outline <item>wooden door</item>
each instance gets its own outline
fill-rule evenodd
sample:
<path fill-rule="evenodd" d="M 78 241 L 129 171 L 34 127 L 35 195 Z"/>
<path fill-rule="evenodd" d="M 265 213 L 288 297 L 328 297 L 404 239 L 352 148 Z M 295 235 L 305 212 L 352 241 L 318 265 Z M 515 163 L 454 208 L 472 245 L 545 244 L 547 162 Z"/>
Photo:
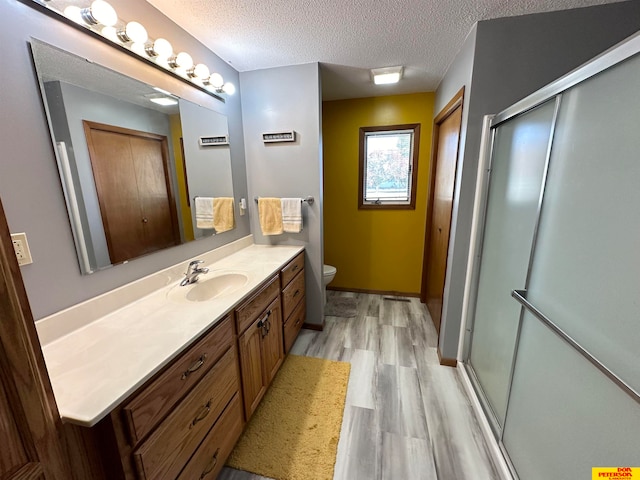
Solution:
<path fill-rule="evenodd" d="M 284 358 L 283 341 L 283 326 L 282 313 L 279 296 L 267 309 L 270 314 L 267 320 L 269 327 L 268 332 L 263 338 L 263 352 L 266 384 L 269 385 L 282 363 Z"/>
<path fill-rule="evenodd" d="M 118 263 L 177 244 L 180 238 L 177 220 L 177 213 L 172 193 L 169 173 L 167 139 L 163 136 L 91 122 L 83 121 L 110 258 L 113 264 Z"/>
<path fill-rule="evenodd" d="M 451 219 L 462 114 L 462 102 L 464 90 L 461 90 L 434 120 L 434 142 L 431 166 L 431 181 L 428 222 L 427 221 L 421 300 L 426 303 L 437 331 L 439 334 L 440 328 L 449 242 Z"/>
<path fill-rule="evenodd" d="M 42 479 L 50 480 L 54 479 L 65 480 L 72 478 L 71 473 L 68 469 L 67 455 L 60 436 L 62 426 L 47 373 L 26 294 L 13 248 L 4 212 L 0 202 L 0 478 L 9 480 Z"/>
<path fill-rule="evenodd" d="M 253 323 L 238 339 L 239 345 L 239 354 L 241 367 L 243 394 L 244 398 L 245 418 L 248 422 L 248 420 L 259 403 L 266 390 L 267 383 L 265 377 L 262 353 L 262 342 L 263 330 L 261 322 L 262 317 L 258 317 Z"/>

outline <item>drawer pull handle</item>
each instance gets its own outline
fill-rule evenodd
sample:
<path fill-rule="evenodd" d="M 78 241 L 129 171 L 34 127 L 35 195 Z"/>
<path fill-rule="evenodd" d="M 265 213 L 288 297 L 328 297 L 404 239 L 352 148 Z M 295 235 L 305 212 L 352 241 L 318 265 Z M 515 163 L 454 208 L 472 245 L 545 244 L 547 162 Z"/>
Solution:
<path fill-rule="evenodd" d="M 218 448 L 215 452 L 206 468 L 205 469 L 200 476 L 199 479 L 202 480 L 210 473 L 213 471 L 217 463 L 218 459 L 217 457 L 220 449 Z"/>
<path fill-rule="evenodd" d="M 299 288 L 298 291 L 297 289 L 293 295 L 294 299 L 300 292 Z"/>
<path fill-rule="evenodd" d="M 193 373 L 199 369 L 204 365 L 206 358 L 206 354 L 202 354 L 199 359 L 190 366 L 188 368 L 181 376 L 181 380 L 185 380 L 191 373 Z"/>
<path fill-rule="evenodd" d="M 201 421 L 210 413 L 211 409 L 211 404 L 213 399 L 210 399 L 202 408 L 200 412 L 192 421 L 189 428 L 190 428 L 194 427 L 197 423 Z"/>
<path fill-rule="evenodd" d="M 296 321 L 295 326 L 296 326 L 300 323 L 301 319 L 302 318 L 298 318 Z"/>
<path fill-rule="evenodd" d="M 292 269 L 292 272 L 294 272 L 298 269 L 299 265 L 294 265 Z"/>

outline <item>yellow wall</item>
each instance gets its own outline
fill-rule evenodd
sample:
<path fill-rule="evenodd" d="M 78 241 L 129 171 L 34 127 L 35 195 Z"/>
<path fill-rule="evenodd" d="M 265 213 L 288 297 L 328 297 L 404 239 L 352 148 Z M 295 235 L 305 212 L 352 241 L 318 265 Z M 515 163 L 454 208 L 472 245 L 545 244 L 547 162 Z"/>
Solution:
<path fill-rule="evenodd" d="M 182 137 L 182 128 L 179 114 L 169 116 L 176 173 L 178 187 L 178 191 L 180 207 L 180 213 L 184 228 L 184 240 L 189 241 L 194 240 L 194 234 L 192 220 L 191 210 L 188 204 L 186 189 L 186 181 L 184 171 L 184 161 L 180 144 L 180 140 Z"/>
<path fill-rule="evenodd" d="M 325 263 L 337 267 L 337 274 L 331 286 L 335 287 L 416 294 L 420 292 L 428 191 L 428 181 L 431 150 L 433 113 L 435 93 L 414 94 L 323 102 L 324 200 L 324 249 Z M 359 127 L 393 124 L 421 123 L 416 210 L 358 210 Z"/>

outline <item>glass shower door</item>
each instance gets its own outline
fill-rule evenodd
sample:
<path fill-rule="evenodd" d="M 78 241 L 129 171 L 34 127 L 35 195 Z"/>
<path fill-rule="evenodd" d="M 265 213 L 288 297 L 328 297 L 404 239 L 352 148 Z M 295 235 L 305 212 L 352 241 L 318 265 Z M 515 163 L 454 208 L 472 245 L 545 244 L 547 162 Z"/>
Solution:
<path fill-rule="evenodd" d="M 640 54 L 604 71 L 563 93 L 556 129 L 527 292 L 522 292 L 525 308 L 503 437 L 504 445 L 521 480 L 545 478 L 591 478 L 591 468 L 601 466 L 640 466 L 639 434 L 640 430 L 640 139 L 640 95 L 638 89 L 640 74 Z"/>
<path fill-rule="evenodd" d="M 552 99 L 537 107 L 495 127 L 491 163 L 491 173 L 485 218 L 484 235 L 479 266 L 479 275 L 469 363 L 484 396 L 485 407 L 493 414 L 490 418 L 497 434 L 501 430 L 505 417 L 520 311 L 520 307 L 511 297 L 511 290 L 525 286 L 542 190 L 548 161 L 548 156 L 558 102 Z"/>

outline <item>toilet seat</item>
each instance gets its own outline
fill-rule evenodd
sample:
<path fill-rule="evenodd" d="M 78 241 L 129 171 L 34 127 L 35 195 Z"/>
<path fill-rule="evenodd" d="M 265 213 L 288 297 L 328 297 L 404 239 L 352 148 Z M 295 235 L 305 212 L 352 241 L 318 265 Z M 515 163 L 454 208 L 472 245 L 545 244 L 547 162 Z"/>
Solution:
<path fill-rule="evenodd" d="M 328 276 L 335 275 L 337 270 L 336 267 L 329 265 L 323 265 L 323 276 Z"/>

